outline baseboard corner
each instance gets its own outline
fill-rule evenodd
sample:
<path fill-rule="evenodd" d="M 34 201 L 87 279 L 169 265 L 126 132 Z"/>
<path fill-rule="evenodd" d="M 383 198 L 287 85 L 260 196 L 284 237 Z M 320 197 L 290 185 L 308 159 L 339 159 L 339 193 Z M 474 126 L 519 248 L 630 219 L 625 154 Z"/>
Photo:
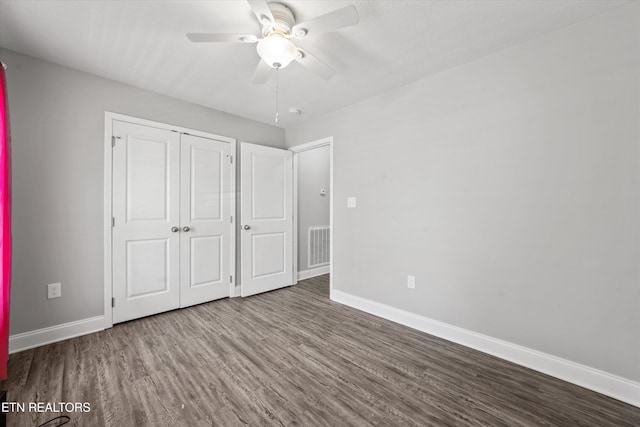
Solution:
<path fill-rule="evenodd" d="M 90 318 L 84 319 L 35 330 L 9 336 L 9 353 L 11 354 L 37 347 L 56 342 L 100 331 L 105 329 L 105 319 L 103 315 Z"/>
<path fill-rule="evenodd" d="M 322 275 L 330 273 L 330 265 L 326 265 L 324 266 L 318 267 L 300 271 L 298 271 L 297 276 L 298 280 L 303 280 Z"/>
<path fill-rule="evenodd" d="M 341 291 L 333 289 L 330 294 L 331 300 L 368 313 L 483 352 L 591 390 L 640 408 L 640 383 L 578 363 L 522 346 L 465 329 L 426 317 Z"/>

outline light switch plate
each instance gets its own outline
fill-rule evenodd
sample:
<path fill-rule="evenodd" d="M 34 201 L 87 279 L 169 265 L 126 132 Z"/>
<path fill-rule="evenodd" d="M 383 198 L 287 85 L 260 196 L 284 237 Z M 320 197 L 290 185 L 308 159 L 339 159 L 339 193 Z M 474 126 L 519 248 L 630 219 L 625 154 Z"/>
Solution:
<path fill-rule="evenodd" d="M 350 208 L 356 208 L 357 206 L 357 202 L 356 197 L 348 197 L 347 200 L 347 207 Z"/>
<path fill-rule="evenodd" d="M 408 275 L 407 278 L 407 287 L 410 289 L 415 289 L 416 281 L 415 276 L 411 275 Z"/>

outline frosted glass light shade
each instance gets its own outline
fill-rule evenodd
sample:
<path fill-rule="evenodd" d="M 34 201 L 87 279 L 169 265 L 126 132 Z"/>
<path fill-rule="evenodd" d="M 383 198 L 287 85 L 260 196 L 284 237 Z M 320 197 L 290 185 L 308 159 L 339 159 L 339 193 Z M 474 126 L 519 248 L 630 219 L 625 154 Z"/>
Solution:
<path fill-rule="evenodd" d="M 273 68 L 284 68 L 296 57 L 297 53 L 295 45 L 287 39 L 278 35 L 272 35 L 259 41 L 257 45 L 257 51 L 259 55 L 267 64 Z"/>

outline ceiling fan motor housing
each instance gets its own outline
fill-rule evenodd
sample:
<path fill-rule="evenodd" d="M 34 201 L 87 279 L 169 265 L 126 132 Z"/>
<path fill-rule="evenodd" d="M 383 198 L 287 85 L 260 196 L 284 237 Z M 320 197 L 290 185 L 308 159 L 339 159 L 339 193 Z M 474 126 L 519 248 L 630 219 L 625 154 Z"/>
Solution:
<path fill-rule="evenodd" d="M 265 37 L 273 33 L 279 33 L 287 36 L 291 34 L 291 29 L 295 24 L 295 19 L 292 11 L 286 5 L 279 3 L 268 3 L 275 21 L 272 26 L 263 26 L 262 32 Z"/>

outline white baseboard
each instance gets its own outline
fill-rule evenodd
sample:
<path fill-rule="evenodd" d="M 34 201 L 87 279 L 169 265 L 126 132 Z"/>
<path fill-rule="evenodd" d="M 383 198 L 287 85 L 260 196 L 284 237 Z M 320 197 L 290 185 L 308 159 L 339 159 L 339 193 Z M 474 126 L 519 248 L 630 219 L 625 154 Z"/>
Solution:
<path fill-rule="evenodd" d="M 36 330 L 9 336 L 9 352 L 10 354 L 59 341 L 103 330 L 105 329 L 105 322 L 104 315 L 90 318 Z"/>
<path fill-rule="evenodd" d="M 635 406 L 640 407 L 640 383 L 587 366 L 515 344 L 471 331 L 383 304 L 333 289 L 330 296 L 332 300 L 360 310 L 424 332 L 492 355 L 563 380 L 597 392 Z"/>
<path fill-rule="evenodd" d="M 297 276 L 298 280 L 303 280 L 314 277 L 330 273 L 330 265 L 328 265 L 301 271 L 298 271 Z"/>

